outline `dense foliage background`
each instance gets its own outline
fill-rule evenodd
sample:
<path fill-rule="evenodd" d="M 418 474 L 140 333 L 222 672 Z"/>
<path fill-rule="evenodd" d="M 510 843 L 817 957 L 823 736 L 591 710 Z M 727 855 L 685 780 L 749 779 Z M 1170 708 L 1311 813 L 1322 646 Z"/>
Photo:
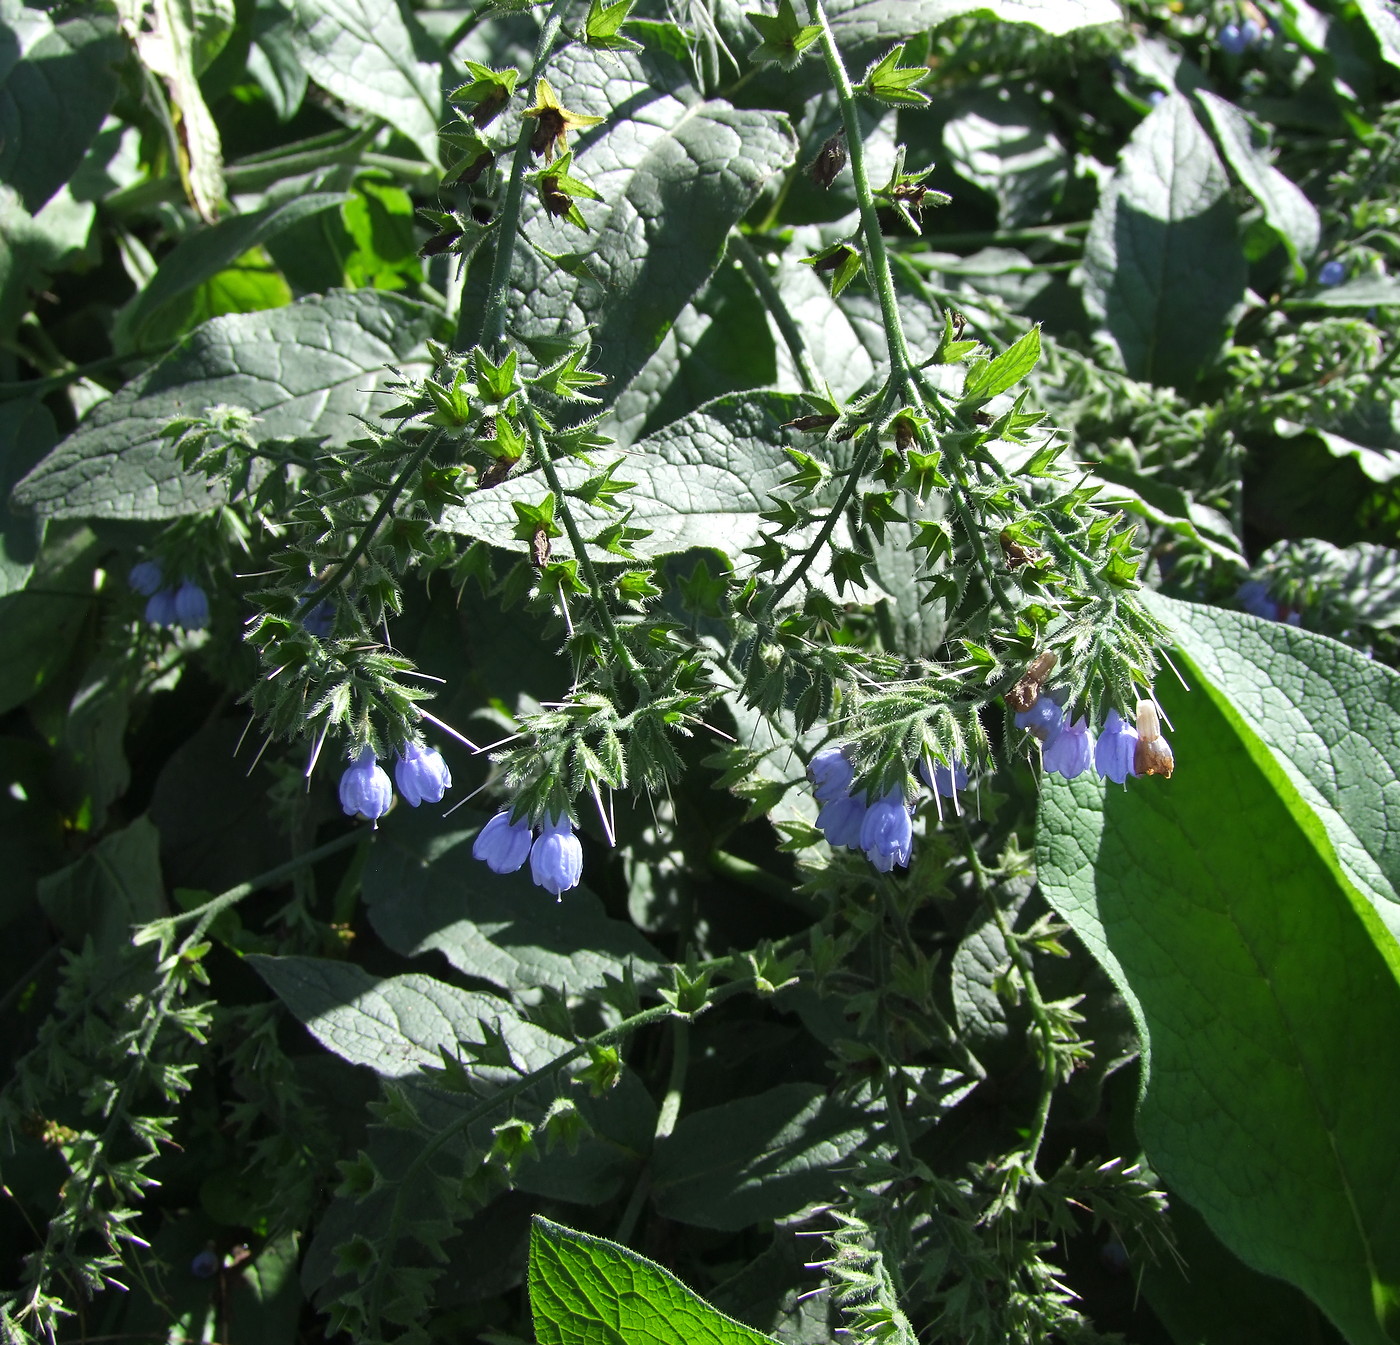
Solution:
<path fill-rule="evenodd" d="M 815 1343 L 838 1330 L 893 1341 L 1382 1342 L 1400 1340 L 1400 1209 L 1392 1119 L 1400 1102 L 1400 572 L 1394 549 L 1400 512 L 1400 17 L 1386 0 L 812 0 L 516 0 L 0 0 L 0 973 L 7 1086 L 0 1098 L 0 1337 L 8 1341 L 590 1340 L 602 1333 Z M 1177 766 L 1114 784 L 1073 754 L 1156 700 Z"/>

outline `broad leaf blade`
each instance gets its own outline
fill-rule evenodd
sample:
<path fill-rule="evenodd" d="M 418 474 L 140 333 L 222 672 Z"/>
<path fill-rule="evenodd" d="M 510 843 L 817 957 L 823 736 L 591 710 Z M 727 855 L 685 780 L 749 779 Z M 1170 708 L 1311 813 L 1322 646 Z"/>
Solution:
<path fill-rule="evenodd" d="M 363 291 L 314 297 L 281 309 L 214 319 L 192 333 L 173 353 L 100 406 L 15 488 L 14 500 L 45 517 L 100 517 L 131 520 L 171 518 L 210 506 L 222 498 L 203 476 L 184 473 L 162 430 L 172 417 L 193 414 L 220 403 L 244 406 L 260 418 L 252 430 L 260 441 L 314 437 L 330 445 L 346 443 L 364 430 L 352 416 L 366 409 L 366 396 L 385 380 L 388 363 L 410 372 L 428 336 L 442 336 L 442 315 L 426 305 L 383 293 Z"/>
<path fill-rule="evenodd" d="M 784 118 L 772 112 L 737 109 L 720 99 L 703 102 L 685 83 L 682 67 L 652 54 L 617 56 L 570 47 L 550 65 L 550 80 L 566 108 L 607 119 L 577 142 L 574 169 L 603 199 L 580 204 L 591 228 L 586 236 L 567 222 L 550 219 L 532 192 L 526 201 L 524 229 L 535 247 L 519 247 L 514 259 L 508 315 L 510 331 L 526 339 L 556 337 L 592 326 L 597 353 L 593 366 L 613 380 L 603 396 L 615 396 L 657 350 L 677 316 L 719 264 L 730 228 L 742 217 L 770 176 L 789 164 L 797 146 Z M 607 61 L 622 61 L 621 73 Z M 624 104 L 630 116 L 615 115 Z"/>
<path fill-rule="evenodd" d="M 1400 951 L 1368 898 L 1351 883 L 1319 816 L 1256 730 L 1271 722 L 1267 700 L 1260 718 L 1188 661 L 1191 694 L 1166 681 L 1158 691 L 1173 722 L 1177 770 L 1170 782 L 1142 778 L 1123 791 L 1083 778 L 1069 785 L 1048 781 L 1043 793 L 1037 865 L 1045 894 L 1109 971 L 1132 1008 L 1144 1042 L 1146 1075 L 1137 1128 L 1149 1160 L 1172 1188 L 1200 1210 L 1217 1236 L 1248 1265 L 1297 1284 L 1325 1309 L 1355 1345 L 1381 1345 L 1389 1338 L 1377 1319 L 1400 1285 L 1400 1213 L 1393 1200 L 1394 1151 L 1384 1124 L 1400 1104 Z M 1247 618 L 1233 618 L 1208 639 L 1209 619 L 1190 609 L 1192 649 L 1247 639 Z M 1336 713 L 1354 714 L 1352 685 L 1330 691 Z M 1279 656 L 1270 667 L 1273 678 L 1305 679 Z M 1293 632 L 1298 641 L 1331 644 Z"/>
<path fill-rule="evenodd" d="M 116 95 L 123 48 L 114 21 L 100 12 L 54 20 L 46 11 L 11 0 L 0 0 L 0 179 L 14 187 L 28 212 L 36 213 L 71 176 L 97 132 Z"/>
<path fill-rule="evenodd" d="M 1227 161 L 1263 210 L 1266 221 L 1282 239 L 1300 278 L 1306 274 L 1305 261 L 1318 249 L 1322 224 L 1317 209 L 1294 183 L 1270 163 L 1264 151 L 1254 145 L 1250 123 L 1236 107 L 1202 88 L 1196 94 L 1206 112 Z"/>
<path fill-rule="evenodd" d="M 981 15 L 1007 23 L 1026 23 L 1058 35 L 1086 26 L 1120 21 L 1123 13 L 1115 0 L 832 0 L 826 7 L 834 36 L 842 47 L 919 34 L 938 24 L 969 15 Z"/>
<path fill-rule="evenodd" d="M 438 166 L 438 129 L 444 115 L 440 68 L 415 20 L 401 4 L 376 0 L 291 0 L 292 40 L 311 80 L 356 109 L 382 119 L 413 141 L 429 163 Z"/>
<path fill-rule="evenodd" d="M 835 1099 L 823 1085 L 795 1083 L 781 1085 L 761 1094 L 697 1111 L 683 1117 L 673 1133 L 659 1144 L 651 1166 L 652 1193 L 657 1210 L 665 1217 L 705 1227 L 732 1230 L 792 1215 L 807 1205 L 834 1197 L 839 1186 L 838 1174 L 865 1137 L 866 1120 L 860 1111 Z"/>
<path fill-rule="evenodd" d="M 715 1310 L 668 1271 L 623 1246 L 566 1228 L 536 1215 L 533 1223 L 528 1282 L 536 1338 L 540 1345 L 598 1345 L 599 1341 L 647 1342 L 651 1345 L 771 1345 L 771 1339 Z"/>
<path fill-rule="evenodd" d="M 348 192 L 311 193 L 249 214 L 226 218 L 185 238 L 162 260 L 156 272 L 126 313 L 122 322 L 128 347 L 139 350 L 147 333 L 175 303 L 255 247 L 302 220 L 352 199 Z"/>
<path fill-rule="evenodd" d="M 1236 217 L 1228 199 L 1228 182 L 1210 141 L 1196 121 L 1185 98 L 1168 98 L 1139 125 L 1122 153 L 1116 175 L 1103 196 L 1091 224 L 1085 251 L 1085 300 L 1091 314 L 1103 322 L 1130 376 L 1182 388 L 1189 387 L 1219 351 L 1244 292 L 1247 268 L 1238 242 Z"/>
<path fill-rule="evenodd" d="M 375 931 L 395 950 L 409 957 L 436 948 L 460 971 L 514 992 L 533 994 L 543 987 L 562 988 L 572 995 L 602 987 L 609 975 L 621 980 L 630 966 L 638 983 L 646 984 L 659 964 L 658 955 L 632 925 L 608 918 L 596 897 L 584 890 L 571 892 L 567 901 L 559 903 L 532 883 L 527 871 L 498 877 L 471 856 L 471 843 L 483 818 L 469 813 L 452 818 L 467 825 L 444 833 L 441 818 L 432 817 L 415 827 L 416 818 L 388 827 L 369 857 L 363 881 L 364 896 Z"/>

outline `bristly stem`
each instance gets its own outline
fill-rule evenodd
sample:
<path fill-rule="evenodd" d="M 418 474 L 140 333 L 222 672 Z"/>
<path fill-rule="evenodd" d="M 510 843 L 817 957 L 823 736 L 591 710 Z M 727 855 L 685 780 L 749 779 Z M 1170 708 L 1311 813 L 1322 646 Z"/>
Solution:
<path fill-rule="evenodd" d="M 802 334 L 767 271 L 762 260 L 746 236 L 737 229 L 730 233 L 729 247 L 776 325 L 791 355 L 805 390 L 814 393 L 822 391 L 824 381 L 814 364 Z"/>
<path fill-rule="evenodd" d="M 866 246 L 866 261 L 871 283 L 880 304 L 892 376 L 897 388 L 902 391 L 913 364 L 902 327 L 888 255 L 864 160 L 863 136 L 854 92 L 820 0 L 808 0 L 812 22 L 821 28 L 820 41 L 827 68 L 836 93 L 846 137 L 848 157 Z"/>
<path fill-rule="evenodd" d="M 505 334 L 506 298 L 520 220 L 525 175 L 531 155 L 530 144 L 535 129 L 530 119 L 523 119 L 512 160 L 505 198 L 497 221 L 493 261 L 487 296 L 481 315 L 480 340 L 494 355 L 501 355 Z M 527 90 L 537 81 L 557 41 L 568 0 L 554 0 L 541 30 L 525 85 Z M 469 319 L 465 305 L 458 315 L 456 347 L 464 349 L 471 344 L 468 328 Z"/>
<path fill-rule="evenodd" d="M 436 446 L 441 436 L 441 431 L 433 429 L 413 451 L 406 463 L 388 489 L 349 553 L 329 577 L 302 599 L 295 615 L 302 620 L 325 598 L 339 587 L 356 563 L 365 553 L 381 525 L 388 516 L 405 488 Z"/>
<path fill-rule="evenodd" d="M 528 436 L 550 490 L 555 498 L 559 515 L 590 592 L 592 603 L 607 640 L 617 658 L 629 675 L 637 677 L 639 671 L 633 658 L 614 622 L 606 601 L 602 585 L 587 549 L 587 545 L 576 523 L 539 424 L 531 409 L 527 407 L 524 416 Z"/>

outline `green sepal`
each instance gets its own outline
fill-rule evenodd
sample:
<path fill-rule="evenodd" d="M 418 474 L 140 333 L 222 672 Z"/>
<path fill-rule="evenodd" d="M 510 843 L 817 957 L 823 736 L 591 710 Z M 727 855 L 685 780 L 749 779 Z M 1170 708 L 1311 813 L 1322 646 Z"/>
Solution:
<path fill-rule="evenodd" d="M 642 44 L 620 34 L 621 26 L 627 19 L 635 0 L 619 0 L 612 4 L 604 4 L 602 0 L 592 0 L 581 37 L 585 45 L 600 50 L 613 52 L 626 51 L 633 52 L 642 50 Z"/>
<path fill-rule="evenodd" d="M 820 37 L 821 29 L 816 25 L 801 26 L 796 15 L 791 0 L 779 0 L 777 17 L 747 11 L 745 16 L 762 38 L 760 45 L 752 50 L 749 57 L 756 62 L 776 62 L 785 70 L 793 68 L 806 50 Z"/>
<path fill-rule="evenodd" d="M 931 72 L 926 66 L 901 67 L 898 63 L 905 50 L 904 44 L 900 44 L 869 68 L 858 90 L 882 101 L 897 106 L 921 107 L 931 102 L 928 96 L 917 91 L 914 86 L 926 80 Z"/>

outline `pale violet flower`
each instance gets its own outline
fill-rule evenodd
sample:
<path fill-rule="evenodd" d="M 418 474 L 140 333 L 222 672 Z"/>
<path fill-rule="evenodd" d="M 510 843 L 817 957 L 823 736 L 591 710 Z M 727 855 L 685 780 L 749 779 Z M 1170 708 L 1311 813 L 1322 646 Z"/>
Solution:
<path fill-rule="evenodd" d="M 1332 259 L 1323 264 L 1318 273 L 1317 280 L 1318 284 L 1325 287 L 1331 287 L 1341 284 L 1346 278 L 1346 267 L 1340 260 Z"/>
<path fill-rule="evenodd" d="M 1090 767 L 1094 750 L 1094 740 L 1089 732 L 1086 719 L 1082 717 L 1071 724 L 1066 724 L 1044 746 L 1042 756 L 1043 768 L 1049 773 L 1058 773 L 1068 780 L 1075 779 Z"/>
<path fill-rule="evenodd" d="M 175 605 L 175 590 L 166 588 L 158 590 L 149 597 L 145 607 L 144 616 L 148 624 L 158 628 L 165 628 L 178 624 Z"/>
<path fill-rule="evenodd" d="M 512 822 L 509 810 L 502 810 L 492 817 L 479 832 L 473 843 L 472 850 L 473 857 L 484 862 L 495 874 L 502 875 L 518 871 L 530 856 L 533 832 L 527 817 Z"/>
<path fill-rule="evenodd" d="M 862 792 L 856 795 L 847 794 L 833 799 L 822 807 L 817 818 L 817 826 L 833 848 L 842 847 L 859 848 L 861 830 L 867 811 L 866 795 Z"/>
<path fill-rule="evenodd" d="M 145 560 L 134 565 L 128 574 L 128 584 L 137 593 L 146 597 L 154 595 L 163 585 L 163 572 L 161 564 L 154 560 Z"/>
<path fill-rule="evenodd" d="M 565 891 L 576 886 L 581 877 L 583 859 L 581 842 L 574 833 L 571 820 L 565 815 L 556 819 L 546 815 L 539 835 L 534 841 L 530 854 L 531 875 L 535 883 L 558 897 Z"/>
<path fill-rule="evenodd" d="M 415 807 L 424 802 L 440 802 L 451 783 L 451 775 L 445 760 L 437 750 L 417 742 L 407 742 L 395 766 L 395 781 L 406 802 Z"/>
<path fill-rule="evenodd" d="M 209 605 L 207 596 L 202 588 L 191 580 L 185 579 L 174 593 L 172 598 L 175 622 L 188 631 L 204 630 L 209 625 Z"/>
<path fill-rule="evenodd" d="M 1116 709 L 1111 709 L 1108 714 L 1094 750 L 1094 765 L 1099 775 L 1117 784 L 1123 784 L 1129 775 L 1135 775 L 1134 757 L 1139 739 L 1136 729 L 1124 720 Z"/>
<path fill-rule="evenodd" d="M 941 764 L 931 764 L 928 758 L 922 758 L 917 766 L 920 776 L 929 787 L 944 798 L 955 799 L 959 791 L 966 790 L 970 781 L 965 765 L 955 758 L 951 768 Z"/>
<path fill-rule="evenodd" d="M 859 843 L 876 870 L 887 874 L 897 865 L 908 866 L 912 847 L 912 826 L 911 817 L 902 789 L 895 788 L 868 807 L 861 825 Z"/>
<path fill-rule="evenodd" d="M 339 785 L 339 797 L 343 810 L 348 815 L 361 817 L 374 823 L 390 809 L 393 792 L 389 776 L 377 762 L 372 748 L 366 746 L 342 775 Z"/>
<path fill-rule="evenodd" d="M 1049 695 L 1041 694 L 1029 710 L 1017 713 L 1014 718 L 1015 727 L 1028 730 L 1044 744 L 1048 744 L 1060 731 L 1063 719 L 1063 710 Z"/>
<path fill-rule="evenodd" d="M 814 797 L 818 803 L 827 804 L 848 793 L 854 778 L 854 766 L 841 748 L 829 747 L 816 753 L 808 764 L 807 775 L 813 786 Z"/>

